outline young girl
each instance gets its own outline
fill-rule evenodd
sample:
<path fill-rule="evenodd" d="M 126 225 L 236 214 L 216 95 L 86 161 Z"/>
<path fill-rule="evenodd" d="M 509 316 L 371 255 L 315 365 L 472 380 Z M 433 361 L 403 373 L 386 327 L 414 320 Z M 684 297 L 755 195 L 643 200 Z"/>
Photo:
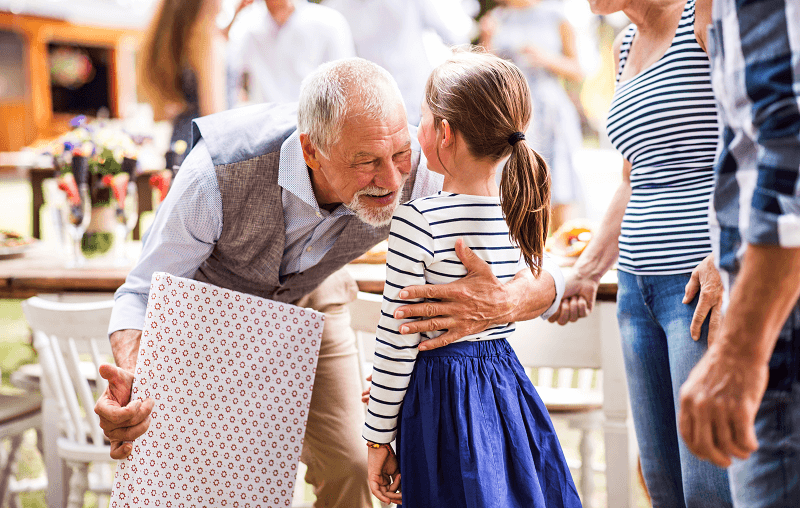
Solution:
<path fill-rule="evenodd" d="M 523 135 L 531 116 L 531 96 L 524 77 L 515 65 L 487 53 L 461 52 L 434 70 L 428 81 L 418 137 L 430 169 L 444 175 L 443 192 L 401 205 L 392 219 L 382 314 L 377 333 L 373 377 L 363 435 L 369 447 L 369 481 L 372 492 L 383 502 L 403 502 L 405 507 L 529 507 L 543 508 L 580 507 L 580 500 L 548 414 L 506 339 L 514 330 L 513 323 L 498 326 L 438 349 L 419 351 L 418 344 L 442 332 L 400 335 L 399 329 L 405 321 L 392 318 L 396 308 L 410 301 L 399 299 L 398 292 L 408 285 L 449 283 L 467 274 L 455 252 L 456 241 L 462 241 L 489 264 L 499 280 L 509 280 L 526 265 L 539 276 L 549 215 L 549 173 L 543 160 L 526 143 Z M 499 190 L 495 179 L 496 171 L 506 158 Z M 397 457 L 389 444 L 396 439 Z"/>

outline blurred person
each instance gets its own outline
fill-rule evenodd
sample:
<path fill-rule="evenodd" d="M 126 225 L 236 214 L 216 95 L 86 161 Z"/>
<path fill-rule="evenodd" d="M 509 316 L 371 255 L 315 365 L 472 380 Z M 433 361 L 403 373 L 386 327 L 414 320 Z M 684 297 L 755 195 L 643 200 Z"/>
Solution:
<path fill-rule="evenodd" d="M 299 99 L 301 81 L 323 63 L 342 58 L 355 56 L 355 50 L 349 26 L 343 16 L 332 9 L 303 0 L 255 0 L 256 5 L 249 7 L 231 29 L 227 52 L 229 80 L 228 102 L 231 107 L 238 106 L 237 91 L 245 85 L 248 91 L 247 102 L 271 102 L 280 103 L 295 102 Z"/>
<path fill-rule="evenodd" d="M 324 0 L 323 4 L 342 13 L 351 27 L 357 55 L 374 62 L 388 70 L 396 80 L 401 91 L 411 125 L 418 125 L 420 119 L 418 106 L 423 99 L 425 84 L 430 73 L 442 61 L 432 60 L 432 53 L 440 56 L 449 54 L 447 47 L 440 47 L 438 51 L 430 45 L 435 43 L 427 36 L 433 33 L 439 36 L 444 45 L 469 43 L 472 22 L 462 8 L 469 3 L 459 3 L 453 0 Z"/>
<path fill-rule="evenodd" d="M 708 209 L 714 182 L 714 163 L 718 137 L 718 114 L 712 89 L 709 60 L 695 36 L 695 0 L 598 0 L 590 2 L 593 13 L 606 15 L 621 9 L 633 23 L 615 39 L 616 87 L 608 115 L 607 132 L 612 143 L 623 154 L 623 178 L 594 237 L 575 264 L 569 276 L 560 312 L 549 318 L 562 324 L 585 316 L 594 303 L 600 279 L 618 258 L 617 312 L 633 418 L 640 451 L 642 472 L 654 507 L 730 507 L 732 502 L 726 470 L 695 458 L 678 434 L 679 388 L 718 334 L 722 286 L 711 252 Z"/>
<path fill-rule="evenodd" d="M 535 119 L 526 134 L 532 145 L 546 160 L 551 170 L 552 184 L 552 218 L 551 229 L 556 230 L 571 214 L 571 206 L 577 203 L 582 195 L 572 156 L 582 147 L 581 118 L 560 80 L 580 83 L 584 76 L 578 60 L 575 30 L 565 16 L 563 4 L 560 0 L 497 0 L 498 7 L 483 16 L 480 22 L 480 43 L 489 50 L 516 63 L 524 72 L 531 88 Z"/>
<path fill-rule="evenodd" d="M 713 246 L 725 287 L 725 313 L 719 338 L 713 343 L 681 389 L 680 430 L 690 449 L 703 459 L 727 468 L 736 508 L 779 508 L 800 506 L 800 274 L 800 59 L 799 2 L 741 2 L 714 0 L 713 19 L 707 46 L 712 59 L 714 91 L 720 105 L 722 131 L 711 217 Z"/>
<path fill-rule="evenodd" d="M 145 99 L 153 108 L 155 120 L 171 120 L 173 127 L 170 146 L 174 146 L 178 140 L 183 140 L 191 148 L 192 120 L 198 117 L 225 110 L 225 81 L 224 54 L 225 36 L 215 23 L 221 6 L 221 0 L 162 0 L 151 23 L 140 53 L 141 57 L 138 67 L 139 88 Z"/>

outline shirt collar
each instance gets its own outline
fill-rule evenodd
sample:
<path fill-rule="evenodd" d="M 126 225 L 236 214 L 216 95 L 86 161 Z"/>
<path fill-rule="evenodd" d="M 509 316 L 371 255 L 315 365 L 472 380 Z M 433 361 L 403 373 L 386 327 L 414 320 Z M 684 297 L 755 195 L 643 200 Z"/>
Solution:
<path fill-rule="evenodd" d="M 298 131 L 296 130 L 281 144 L 278 177 L 278 184 L 284 189 L 308 205 L 318 214 L 327 215 L 326 211 L 320 208 L 314 193 L 308 168 L 303 157 Z M 334 216 L 350 215 L 354 213 L 343 205 L 340 205 L 330 214 Z"/>

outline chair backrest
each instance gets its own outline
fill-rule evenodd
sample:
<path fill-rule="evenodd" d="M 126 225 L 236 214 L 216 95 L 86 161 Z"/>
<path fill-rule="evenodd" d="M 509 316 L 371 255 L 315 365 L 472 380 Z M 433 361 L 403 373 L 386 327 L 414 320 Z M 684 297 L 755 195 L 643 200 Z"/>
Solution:
<path fill-rule="evenodd" d="M 358 351 L 361 382 L 365 389 L 369 386 L 365 379 L 370 373 L 374 354 L 376 331 L 380 317 L 381 306 L 383 299 L 381 295 L 363 292 L 358 292 L 357 299 L 350 303 L 351 327 L 355 332 Z"/>
<path fill-rule="evenodd" d="M 75 303 L 51 301 L 36 296 L 22 302 L 23 313 L 33 332 L 34 342 L 42 369 L 42 387 L 58 404 L 61 416 L 61 431 L 71 440 L 80 444 L 89 444 L 99 447 L 104 445 L 103 436 L 98 417 L 94 412 L 95 401 L 108 384 L 97 374 L 100 364 L 110 362 L 111 352 L 107 331 L 114 300 Z M 92 360 L 83 360 L 88 355 Z"/>
<path fill-rule="evenodd" d="M 601 343 L 599 335 L 599 313 L 594 313 L 576 322 L 563 326 L 538 319 L 516 323 L 516 331 L 509 340 L 523 367 L 538 370 L 538 379 L 535 383 L 537 387 L 560 388 L 600 389 L 601 377 Z"/>

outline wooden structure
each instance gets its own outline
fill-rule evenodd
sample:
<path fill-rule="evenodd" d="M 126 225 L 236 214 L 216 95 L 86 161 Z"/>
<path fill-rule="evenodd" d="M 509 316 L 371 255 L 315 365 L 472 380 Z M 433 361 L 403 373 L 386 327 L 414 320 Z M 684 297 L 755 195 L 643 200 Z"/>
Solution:
<path fill-rule="evenodd" d="M 109 112 L 112 117 L 120 117 L 123 113 L 124 105 L 135 101 L 135 51 L 142 37 L 141 31 L 77 25 L 64 21 L 31 16 L 0 12 L 0 32 L 10 32 L 20 37 L 23 46 L 22 61 L 24 80 L 24 94 L 20 97 L 0 98 L 0 151 L 16 151 L 41 139 L 49 139 L 69 130 L 69 120 L 73 114 L 54 113 L 48 57 L 49 44 L 63 44 L 104 49 L 108 56 L 108 82 Z M 130 79 L 118 79 L 123 75 Z"/>

